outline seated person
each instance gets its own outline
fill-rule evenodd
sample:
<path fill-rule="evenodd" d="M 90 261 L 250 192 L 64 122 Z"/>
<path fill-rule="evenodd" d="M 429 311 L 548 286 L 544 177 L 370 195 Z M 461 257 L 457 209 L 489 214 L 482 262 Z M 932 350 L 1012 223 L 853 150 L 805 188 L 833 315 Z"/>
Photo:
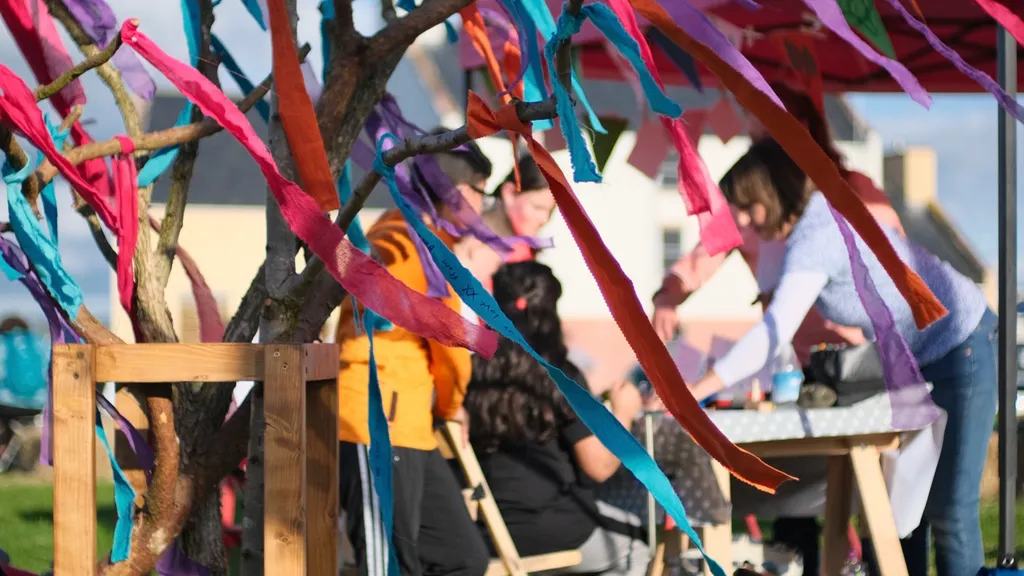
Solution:
<path fill-rule="evenodd" d="M 469 423 L 469 437 L 518 552 L 524 556 L 579 549 L 584 560 L 564 572 L 642 575 L 647 571 L 648 550 L 638 518 L 595 499 L 593 488 L 610 477 L 620 466 L 619 460 L 580 422 L 543 367 L 518 345 L 502 338 L 492 360 L 474 356 L 472 377 L 465 402 Z M 586 385 L 579 371 L 568 359 L 556 306 L 562 286 L 547 266 L 531 261 L 505 265 L 494 274 L 494 294 L 496 301 L 537 352 L 577 382 Z M 627 428 L 641 408 L 641 396 L 633 385 L 624 381 L 609 392 L 614 416 Z"/>

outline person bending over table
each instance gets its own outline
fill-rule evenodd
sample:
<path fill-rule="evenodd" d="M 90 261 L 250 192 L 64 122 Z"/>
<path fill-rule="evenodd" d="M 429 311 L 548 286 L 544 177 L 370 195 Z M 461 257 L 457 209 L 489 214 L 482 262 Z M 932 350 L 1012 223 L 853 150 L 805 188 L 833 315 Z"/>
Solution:
<path fill-rule="evenodd" d="M 979 518 L 980 483 L 996 409 L 997 394 L 994 346 L 995 317 L 978 287 L 946 263 L 888 228 L 886 233 L 898 254 L 923 280 L 950 313 L 923 331 L 917 330 L 911 310 L 879 262 L 858 236 L 858 246 L 878 291 L 893 315 L 896 328 L 912 350 L 925 380 L 933 385 L 932 398 L 948 415 L 943 445 L 921 525 L 903 544 L 910 576 L 927 575 L 928 525 L 934 534 L 938 575 L 959 576 L 977 573 L 984 561 Z M 768 140 L 756 143 L 730 170 L 719 184 L 739 223 L 755 231 L 762 240 L 785 243 L 779 282 L 764 317 L 691 388 L 700 400 L 762 368 L 775 354 L 780 344 L 789 342 L 812 306 L 827 320 L 871 333 L 872 325 L 855 288 L 846 246 L 825 198 L 778 143 Z"/>
<path fill-rule="evenodd" d="M 474 356 L 472 377 L 465 400 L 471 442 L 519 554 L 526 556 L 578 549 L 582 555 L 582 562 L 561 572 L 639 576 L 646 573 L 649 558 L 639 518 L 596 499 L 592 488 L 611 477 L 621 464 L 577 417 L 543 367 L 518 345 L 503 337 L 492 360 Z M 547 265 L 529 261 L 502 266 L 494 275 L 494 298 L 537 353 L 578 383 L 587 386 L 580 372 L 568 359 L 556 305 L 563 288 Z M 633 384 L 624 381 L 610 391 L 611 411 L 627 429 L 641 409 L 641 396 Z"/>

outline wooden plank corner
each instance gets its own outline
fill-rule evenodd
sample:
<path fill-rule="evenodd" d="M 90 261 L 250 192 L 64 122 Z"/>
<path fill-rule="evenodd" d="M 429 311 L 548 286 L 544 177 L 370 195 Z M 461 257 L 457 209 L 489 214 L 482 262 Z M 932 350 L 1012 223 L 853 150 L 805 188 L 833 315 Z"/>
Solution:
<path fill-rule="evenodd" d="M 338 345 L 325 343 L 304 344 L 306 380 L 311 381 L 333 380 L 337 378 L 340 365 Z"/>

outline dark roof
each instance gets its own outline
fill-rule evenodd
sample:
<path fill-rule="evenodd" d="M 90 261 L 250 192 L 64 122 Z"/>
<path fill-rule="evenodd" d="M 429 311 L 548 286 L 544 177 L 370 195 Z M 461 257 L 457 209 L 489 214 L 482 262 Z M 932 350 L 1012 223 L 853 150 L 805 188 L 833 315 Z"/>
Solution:
<path fill-rule="evenodd" d="M 240 144 L 227 132 L 222 131 L 201 141 L 188 198 L 189 204 L 264 206 L 267 192 L 266 182 L 254 161 Z M 432 100 L 420 81 L 415 69 L 407 59 L 403 59 L 388 82 L 388 89 L 397 99 L 404 115 L 408 120 L 427 131 L 440 124 L 439 116 L 433 108 Z M 173 126 L 186 99 L 176 94 L 157 94 L 150 104 L 146 124 L 147 130 L 158 130 Z M 377 186 L 366 205 L 370 208 L 389 208 L 394 206 L 383 186 Z M 154 184 L 153 203 L 166 203 L 171 179 L 165 175 Z M 255 110 L 250 110 L 247 117 L 262 141 L 267 142 L 267 125 Z M 353 186 L 357 185 L 365 172 L 353 166 Z"/>
<path fill-rule="evenodd" d="M 902 223 L 907 235 L 912 241 L 931 252 L 941 260 L 947 262 L 956 270 L 976 283 L 983 283 L 985 279 L 986 267 L 952 222 L 947 218 L 939 206 L 934 201 L 926 207 L 902 207 L 894 205 L 897 209 Z"/>

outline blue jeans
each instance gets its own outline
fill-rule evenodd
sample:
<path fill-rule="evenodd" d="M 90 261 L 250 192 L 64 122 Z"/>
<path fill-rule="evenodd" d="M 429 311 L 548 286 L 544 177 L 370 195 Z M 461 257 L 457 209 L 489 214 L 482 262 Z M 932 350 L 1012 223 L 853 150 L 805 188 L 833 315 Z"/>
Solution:
<path fill-rule="evenodd" d="M 960 576 L 975 575 L 983 565 L 984 559 L 979 516 L 980 486 L 989 443 L 994 424 L 998 396 L 995 345 L 995 314 L 987 312 L 972 335 L 942 358 L 922 368 L 923 377 L 933 385 L 932 398 L 948 415 L 941 452 L 921 526 L 902 542 L 910 576 L 925 576 L 928 572 L 928 527 L 935 537 L 936 565 L 939 576 Z"/>

